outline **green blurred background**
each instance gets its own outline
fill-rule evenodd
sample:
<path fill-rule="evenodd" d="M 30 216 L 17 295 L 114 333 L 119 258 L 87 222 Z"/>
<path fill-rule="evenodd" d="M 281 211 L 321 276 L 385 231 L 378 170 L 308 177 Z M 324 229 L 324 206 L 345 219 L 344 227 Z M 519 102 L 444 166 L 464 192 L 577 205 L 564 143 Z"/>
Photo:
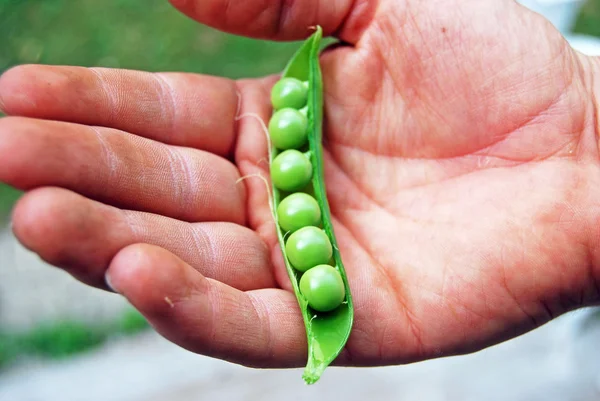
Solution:
<path fill-rule="evenodd" d="M 180 71 L 210 74 L 234 78 L 259 76 L 279 72 L 297 47 L 297 43 L 281 43 L 253 40 L 225 34 L 198 24 L 179 13 L 165 0 L 81 0 L 77 1 L 59 0 L 0 0 L 0 73 L 15 65 L 32 63 L 114 67 L 152 71 Z M 28 333 L 16 335 L 0 331 L 0 367 L 22 352 L 52 356 L 68 355 L 101 342 L 113 333 L 134 333 L 146 327 L 139 315 L 131 312 L 108 325 L 104 324 L 98 327 L 82 326 L 76 322 L 61 322 L 42 325 Z M 600 0 L 589 0 L 578 20 L 575 31 L 600 37 Z M 0 230 L 7 221 L 10 211 L 21 192 L 0 183 Z"/>
<path fill-rule="evenodd" d="M 91 0 L 0 0 L 0 72 L 18 64 L 33 63 L 115 67 L 153 71 L 181 71 L 211 74 L 234 78 L 259 76 L 280 71 L 296 47 L 296 43 L 281 43 L 253 40 L 225 34 L 198 24 L 178 12 L 165 0 L 113 0 L 109 1 Z M 577 32 L 600 36 L 600 0 L 589 0 L 579 18 L 576 28 Z M 19 192 L 0 184 L 0 220 L 5 220 Z"/>
<path fill-rule="evenodd" d="M 87 0 L 72 1 L 64 0 L 0 0 L 0 38 L 4 38 L 0 46 L 0 71 L 14 65 L 26 63 L 61 64 L 114 67 L 155 71 L 175 70 L 220 75 L 230 77 L 257 76 L 278 71 L 282 62 L 292 54 L 295 45 L 254 40 L 228 35 L 200 25 L 178 12 L 165 0 L 113 0 L 109 1 Z"/>
<path fill-rule="evenodd" d="M 226 34 L 198 24 L 177 11 L 165 0 L 113 0 L 109 1 L 91 0 L 0 0 L 0 73 L 15 65 L 30 63 L 112 67 L 153 71 L 182 71 L 218 75 L 232 78 L 253 77 L 279 72 L 297 47 L 297 43 L 282 43 L 254 40 Z M 0 183 L 0 224 L 7 219 L 12 206 L 21 193 Z"/>

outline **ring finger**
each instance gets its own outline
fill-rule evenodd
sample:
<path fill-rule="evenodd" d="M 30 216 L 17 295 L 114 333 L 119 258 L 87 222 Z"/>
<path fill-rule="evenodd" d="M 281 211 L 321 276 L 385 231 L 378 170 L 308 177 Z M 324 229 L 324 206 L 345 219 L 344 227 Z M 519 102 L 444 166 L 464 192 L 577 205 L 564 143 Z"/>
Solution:
<path fill-rule="evenodd" d="M 187 221 L 225 221 L 245 224 L 245 187 L 238 182 L 239 172 L 232 163 L 221 157 L 205 151 L 164 144 L 114 129 L 51 121 L 10 117 L 0 120 L 0 182 L 5 182 L 19 189 L 26 190 L 44 186 L 56 186 L 66 188 L 96 200 L 124 208 L 155 213 Z"/>

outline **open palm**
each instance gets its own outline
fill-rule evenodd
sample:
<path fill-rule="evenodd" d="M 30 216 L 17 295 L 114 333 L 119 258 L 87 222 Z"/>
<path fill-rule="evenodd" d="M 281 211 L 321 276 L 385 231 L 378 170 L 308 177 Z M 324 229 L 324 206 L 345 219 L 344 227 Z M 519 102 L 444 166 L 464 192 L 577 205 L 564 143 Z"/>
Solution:
<path fill-rule="evenodd" d="M 535 328 L 565 311 L 599 301 L 598 206 L 597 100 L 593 98 L 595 61 L 576 54 L 547 22 L 510 0 L 349 1 L 247 2 L 233 9 L 227 1 L 171 0 L 178 8 L 200 21 L 233 33 L 278 39 L 301 39 L 310 34 L 309 26 L 317 24 L 344 41 L 322 54 L 325 94 L 325 165 L 327 190 L 341 253 L 348 273 L 357 316 L 349 343 L 336 364 L 375 365 L 411 362 L 444 355 L 471 352 Z M 268 177 L 267 143 L 260 119 L 269 120 L 269 90 L 276 77 L 235 82 L 215 77 L 66 67 L 23 66 L 7 72 L 0 81 L 0 105 L 11 117 L 0 120 L 0 180 L 29 191 L 14 209 L 13 228 L 23 244 L 87 284 L 107 289 L 105 280 L 137 307 L 163 336 L 195 352 L 253 366 L 285 367 L 303 365 L 306 355 L 305 331 L 278 247 L 265 184 L 256 175 Z"/>

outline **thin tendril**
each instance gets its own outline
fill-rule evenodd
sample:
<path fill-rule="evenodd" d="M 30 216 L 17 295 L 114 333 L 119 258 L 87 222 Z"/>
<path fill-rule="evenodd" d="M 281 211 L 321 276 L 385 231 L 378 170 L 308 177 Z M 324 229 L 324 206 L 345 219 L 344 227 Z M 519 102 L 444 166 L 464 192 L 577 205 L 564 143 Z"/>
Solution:
<path fill-rule="evenodd" d="M 240 91 L 238 90 L 236 90 L 237 104 L 236 110 L 236 114 L 234 115 L 238 116 L 241 110 L 242 102 L 242 95 Z M 236 117 L 236 121 L 238 120 Z"/>
<path fill-rule="evenodd" d="M 257 120 L 261 126 L 263 133 L 264 134 L 267 141 L 267 147 L 269 159 L 270 162 L 272 159 L 271 142 L 269 132 L 267 126 L 259 115 L 255 113 L 245 113 L 235 118 L 236 122 L 246 117 L 251 117 Z"/>
<path fill-rule="evenodd" d="M 249 117 L 256 119 L 259 123 L 261 127 L 267 141 L 268 160 L 267 161 L 269 166 L 272 159 L 271 142 L 267 126 L 259 115 L 255 113 L 245 113 L 236 117 L 235 120 L 238 121 L 244 118 Z M 259 174 L 252 174 L 242 177 L 236 181 L 236 184 L 242 181 L 247 178 L 254 177 L 260 178 L 264 183 L 267 190 L 269 206 L 275 222 L 277 222 L 277 218 L 276 213 L 274 206 L 274 199 L 268 182 L 265 177 Z M 262 157 L 257 164 L 264 160 Z M 241 94 L 239 100 L 241 103 Z"/>
<path fill-rule="evenodd" d="M 261 175 L 260 173 L 255 173 L 257 174 L 251 174 L 241 177 L 237 180 L 236 179 L 236 184 L 237 184 L 249 178 L 259 178 L 264 183 L 267 190 L 269 207 L 270 207 L 272 213 L 275 220 L 276 222 L 276 215 L 274 207 L 273 197 L 270 188 L 269 184 L 266 178 Z"/>

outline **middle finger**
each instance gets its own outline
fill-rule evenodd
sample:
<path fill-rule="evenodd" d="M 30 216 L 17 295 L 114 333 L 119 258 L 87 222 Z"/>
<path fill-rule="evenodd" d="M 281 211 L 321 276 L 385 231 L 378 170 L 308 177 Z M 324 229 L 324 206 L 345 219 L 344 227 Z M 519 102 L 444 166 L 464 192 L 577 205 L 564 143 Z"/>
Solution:
<path fill-rule="evenodd" d="M 70 123 L 9 117 L 0 120 L 0 180 L 22 190 L 27 190 L 43 186 L 54 186 L 63 187 L 99 201 L 119 207 L 159 214 L 186 221 L 226 221 L 245 224 L 245 194 L 244 185 L 237 182 L 239 175 L 237 168 L 225 159 L 205 151 L 168 145 L 113 129 L 86 126 Z"/>
<path fill-rule="evenodd" d="M 161 247 L 176 255 L 205 276 L 241 290 L 249 290 L 271 287 L 275 284 L 269 257 L 269 249 L 255 232 L 245 227 L 227 222 L 212 222 L 188 223 L 153 214 L 119 209 L 96 202 L 67 190 L 56 188 L 41 188 L 28 193 L 17 203 L 13 215 L 13 231 L 20 242 L 47 262 L 63 269 L 82 282 L 101 288 L 105 288 L 104 274 L 111 261 L 120 250 L 133 244 L 145 243 Z"/>

